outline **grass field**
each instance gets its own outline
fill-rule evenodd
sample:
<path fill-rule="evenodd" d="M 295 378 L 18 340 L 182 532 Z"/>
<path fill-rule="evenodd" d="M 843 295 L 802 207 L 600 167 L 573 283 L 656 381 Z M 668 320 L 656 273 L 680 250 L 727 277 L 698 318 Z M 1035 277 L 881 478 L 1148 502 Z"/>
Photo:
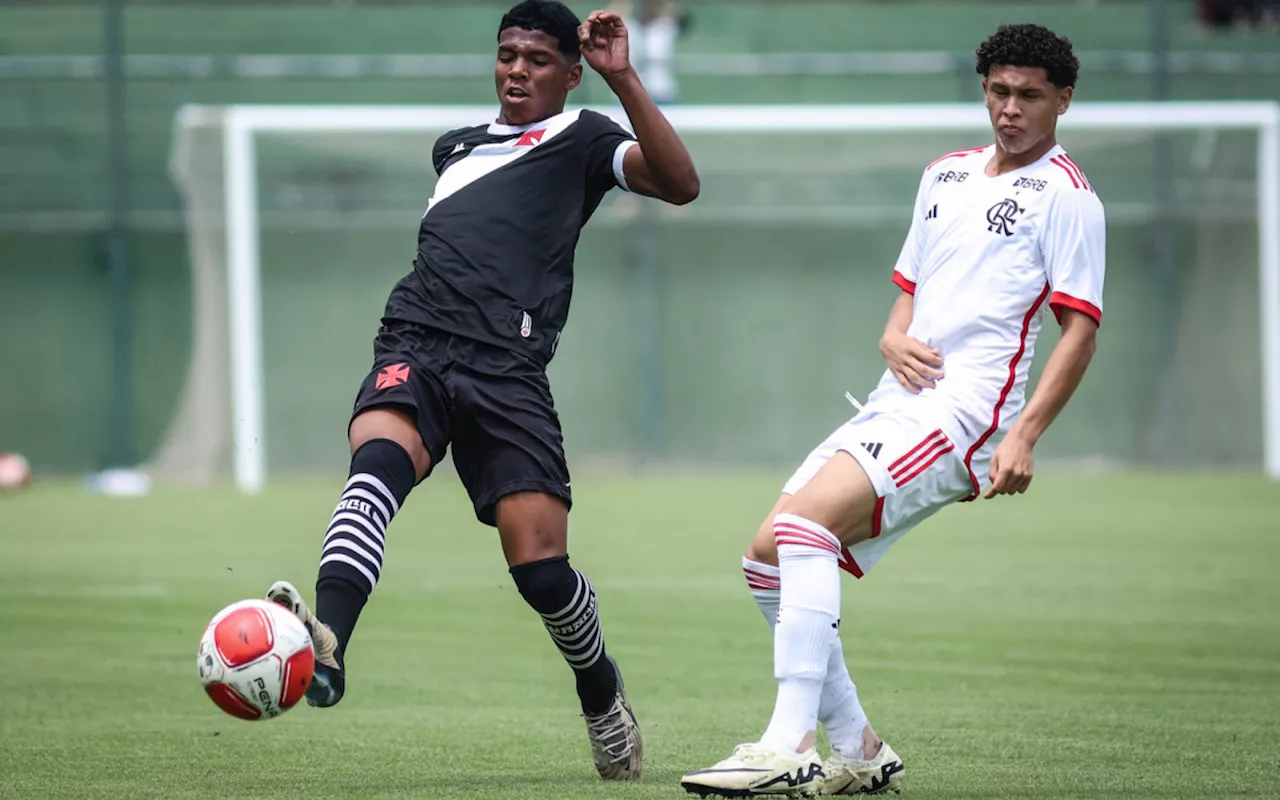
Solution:
<path fill-rule="evenodd" d="M 646 777 L 637 785 L 603 785 L 595 776 L 567 668 L 509 580 L 493 533 L 477 525 L 452 478 L 420 488 L 390 532 L 388 568 L 351 644 L 348 698 L 329 712 L 302 707 L 273 722 L 244 723 L 219 713 L 198 687 L 194 655 L 200 631 L 214 611 L 286 577 L 308 587 L 337 487 L 334 483 L 282 483 L 256 499 L 221 491 L 164 490 L 144 500 L 102 499 L 71 485 L 47 485 L 0 500 L 0 798 L 678 798 L 681 772 L 712 762 L 762 730 L 772 706 L 771 652 L 765 626 L 740 579 L 740 549 L 777 492 L 778 476 L 579 479 L 572 529 L 573 560 L 598 587 L 608 646 L 621 662 L 646 739 Z M 951 508 L 905 538 L 865 580 L 845 582 L 843 633 L 850 667 L 873 722 L 907 761 L 906 792 L 912 798 L 1276 798 L 1280 793 L 1280 488 L 1250 475 L 1041 476 L 1029 496 Z"/>

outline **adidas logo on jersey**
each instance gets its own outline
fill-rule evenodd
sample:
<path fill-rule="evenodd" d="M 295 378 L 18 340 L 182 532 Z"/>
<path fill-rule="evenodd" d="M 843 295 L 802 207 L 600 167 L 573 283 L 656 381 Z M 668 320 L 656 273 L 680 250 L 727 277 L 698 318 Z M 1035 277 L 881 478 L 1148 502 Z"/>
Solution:
<path fill-rule="evenodd" d="M 873 458 L 877 458 L 882 448 L 882 443 L 861 443 L 861 446 L 867 450 L 871 454 Z"/>
<path fill-rule="evenodd" d="M 449 155 L 455 155 L 459 153 L 463 152 L 467 149 L 467 145 L 463 143 L 457 143 Z"/>
<path fill-rule="evenodd" d="M 934 204 L 926 214 L 925 217 L 926 220 L 935 219 L 937 216 L 938 209 L 937 208 L 937 204 Z"/>

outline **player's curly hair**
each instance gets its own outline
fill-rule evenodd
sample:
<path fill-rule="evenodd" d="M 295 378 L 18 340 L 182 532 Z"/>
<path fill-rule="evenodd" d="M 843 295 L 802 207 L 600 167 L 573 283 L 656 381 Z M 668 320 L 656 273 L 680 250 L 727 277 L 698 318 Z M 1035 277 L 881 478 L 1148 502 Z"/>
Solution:
<path fill-rule="evenodd" d="M 1068 38 L 1057 35 L 1045 27 L 1033 24 L 1000 25 L 995 33 L 982 43 L 976 50 L 976 72 L 986 78 L 994 66 L 1039 67 L 1045 69 L 1048 80 L 1057 87 L 1075 86 L 1078 77 L 1079 63 Z"/>
<path fill-rule="evenodd" d="M 557 40 L 559 50 L 571 62 L 577 62 L 581 56 L 577 30 L 581 22 L 571 9 L 558 0 L 524 0 L 511 8 L 502 18 L 498 31 L 498 39 L 507 28 L 515 28 L 546 33 Z"/>

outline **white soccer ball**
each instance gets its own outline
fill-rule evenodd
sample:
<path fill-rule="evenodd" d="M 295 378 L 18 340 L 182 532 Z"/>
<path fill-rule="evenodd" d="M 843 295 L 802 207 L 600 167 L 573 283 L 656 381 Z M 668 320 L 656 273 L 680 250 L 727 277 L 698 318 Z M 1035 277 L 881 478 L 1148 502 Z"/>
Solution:
<path fill-rule="evenodd" d="M 311 638 L 304 624 L 291 612 L 276 603 L 254 599 L 234 603 L 221 610 L 210 622 L 201 638 L 198 650 L 198 673 L 205 690 L 216 705 L 228 714 L 246 720 L 259 720 L 277 717 L 301 700 L 313 677 L 314 655 Z"/>

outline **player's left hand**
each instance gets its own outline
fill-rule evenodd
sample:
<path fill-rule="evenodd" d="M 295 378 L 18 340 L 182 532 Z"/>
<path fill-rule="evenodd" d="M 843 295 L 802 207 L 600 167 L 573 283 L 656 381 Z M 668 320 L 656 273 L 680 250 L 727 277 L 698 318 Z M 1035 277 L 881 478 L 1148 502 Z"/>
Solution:
<path fill-rule="evenodd" d="M 628 31 L 621 16 L 612 12 L 598 10 L 592 12 L 579 27 L 578 32 L 581 52 L 588 65 L 605 77 L 624 73 L 630 70 Z"/>
<path fill-rule="evenodd" d="M 1001 494 L 1018 494 L 1026 492 L 1032 480 L 1034 468 L 1033 446 L 1031 442 L 1015 434 L 1007 436 L 997 447 L 991 458 L 989 471 L 991 483 L 983 498 L 989 499 Z"/>

